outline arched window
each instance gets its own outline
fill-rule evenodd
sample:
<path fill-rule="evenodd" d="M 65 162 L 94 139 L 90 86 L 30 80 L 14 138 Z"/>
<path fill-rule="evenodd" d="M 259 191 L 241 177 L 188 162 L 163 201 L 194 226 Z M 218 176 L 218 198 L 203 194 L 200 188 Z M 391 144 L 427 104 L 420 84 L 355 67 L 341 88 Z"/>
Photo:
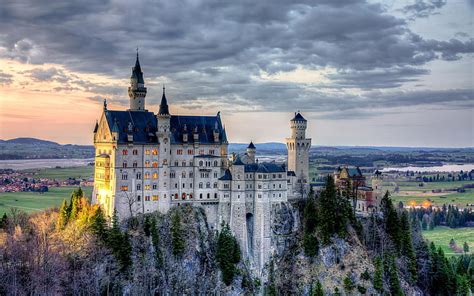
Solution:
<path fill-rule="evenodd" d="M 218 160 L 214 161 L 214 166 L 217 167 L 218 165 L 218 161 L 216 161 Z"/>
<path fill-rule="evenodd" d="M 182 161 L 182 166 L 185 167 L 186 165 L 186 161 Z"/>
<path fill-rule="evenodd" d="M 207 193 L 207 199 L 210 199 L 210 193 Z"/>
<path fill-rule="evenodd" d="M 186 178 L 186 173 L 184 170 L 182 173 L 182 178 Z"/>
<path fill-rule="evenodd" d="M 128 155 L 128 150 L 127 149 L 123 149 L 122 151 L 122 155 Z"/>
<path fill-rule="evenodd" d="M 203 161 L 199 161 L 199 166 L 203 166 Z"/>
<path fill-rule="evenodd" d="M 175 199 L 178 199 L 178 193 L 175 194 Z"/>
<path fill-rule="evenodd" d="M 123 168 L 127 168 L 127 162 L 124 161 L 123 164 Z"/>
<path fill-rule="evenodd" d="M 201 188 L 203 188 L 203 183 L 201 181 L 199 184 L 199 188 L 203 189 Z"/>
<path fill-rule="evenodd" d="M 217 188 L 218 186 L 217 181 L 216 183 L 215 181 L 214 186 L 213 188 Z"/>
<path fill-rule="evenodd" d="M 200 193 L 199 198 L 202 199 L 202 193 Z"/>
<path fill-rule="evenodd" d="M 216 193 L 214 193 L 214 198 L 217 199 L 218 198 L 218 194 Z"/>

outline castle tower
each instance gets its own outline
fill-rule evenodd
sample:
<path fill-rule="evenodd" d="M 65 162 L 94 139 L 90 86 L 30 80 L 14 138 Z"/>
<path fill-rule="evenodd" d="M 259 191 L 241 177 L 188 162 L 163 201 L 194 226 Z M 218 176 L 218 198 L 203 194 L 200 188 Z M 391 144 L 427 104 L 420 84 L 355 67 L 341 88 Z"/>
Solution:
<path fill-rule="evenodd" d="M 146 87 L 144 85 L 143 73 L 139 61 L 138 52 L 137 50 L 137 54 L 135 66 L 132 69 L 132 74 L 130 80 L 131 85 L 128 89 L 128 93 L 130 98 L 130 110 L 135 111 L 145 111 L 145 98 L 147 91 Z"/>
<path fill-rule="evenodd" d="M 288 171 L 292 171 L 295 173 L 297 181 L 296 188 L 299 192 L 303 192 L 309 182 L 309 152 L 311 145 L 311 138 L 306 138 L 305 133 L 307 126 L 307 121 L 298 111 L 290 122 L 291 133 L 291 137 L 287 138 L 286 139 L 288 154 Z"/>
<path fill-rule="evenodd" d="M 256 148 L 252 141 L 251 141 L 246 150 L 247 156 L 248 156 L 251 163 L 255 163 L 256 149 Z"/>
<path fill-rule="evenodd" d="M 159 166 L 159 208 L 161 212 L 167 212 L 170 207 L 172 198 L 170 194 L 170 175 L 169 177 L 170 169 L 169 170 L 170 162 L 170 145 L 170 120 L 171 116 L 169 110 L 165 93 L 165 87 L 163 87 L 163 92 L 158 114 L 157 115 L 157 135 L 159 146 L 159 156 L 160 161 Z"/>

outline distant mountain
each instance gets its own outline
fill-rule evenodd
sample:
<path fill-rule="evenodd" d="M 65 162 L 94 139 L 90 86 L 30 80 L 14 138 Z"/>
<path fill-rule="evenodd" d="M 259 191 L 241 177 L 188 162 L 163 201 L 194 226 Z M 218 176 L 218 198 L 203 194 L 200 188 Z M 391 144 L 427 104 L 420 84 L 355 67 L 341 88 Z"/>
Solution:
<path fill-rule="evenodd" d="M 261 143 L 255 144 L 257 151 L 260 150 L 264 151 L 271 150 L 286 150 L 286 146 L 284 143 L 274 142 L 267 142 L 265 143 Z M 229 143 L 228 147 L 229 151 L 241 151 L 246 150 L 246 149 L 249 144 L 250 143 Z"/>
<path fill-rule="evenodd" d="M 94 147 L 91 145 L 71 145 L 73 144 L 62 145 L 55 142 L 33 138 L 28 138 L 18 138 L 7 140 L 0 140 L 0 160 L 25 159 L 56 159 L 60 158 L 65 159 L 79 158 L 81 159 L 94 157 Z"/>
<path fill-rule="evenodd" d="M 1 143 L 22 144 L 41 145 L 54 145 L 56 146 L 61 144 L 56 143 L 56 142 L 38 139 L 37 138 L 19 137 L 21 138 L 17 138 L 8 140 L 1 140 Z"/>

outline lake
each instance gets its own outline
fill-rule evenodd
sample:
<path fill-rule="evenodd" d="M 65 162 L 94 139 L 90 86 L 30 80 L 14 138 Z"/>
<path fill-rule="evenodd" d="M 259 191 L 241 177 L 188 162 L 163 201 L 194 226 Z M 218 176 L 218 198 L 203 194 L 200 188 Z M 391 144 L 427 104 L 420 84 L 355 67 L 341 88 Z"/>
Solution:
<path fill-rule="evenodd" d="M 397 171 L 405 172 L 407 171 L 430 172 L 458 172 L 462 170 L 462 171 L 467 172 L 474 169 L 474 164 L 445 164 L 441 166 L 436 166 L 420 167 L 416 166 L 398 167 L 391 167 L 385 168 L 381 170 L 382 172 Z"/>
<path fill-rule="evenodd" d="M 49 168 L 53 168 L 57 166 L 64 167 L 72 167 L 85 166 L 94 161 L 94 158 L 88 159 L 34 159 L 12 160 L 0 160 L 0 169 L 7 169 L 22 170 L 26 169 Z"/>

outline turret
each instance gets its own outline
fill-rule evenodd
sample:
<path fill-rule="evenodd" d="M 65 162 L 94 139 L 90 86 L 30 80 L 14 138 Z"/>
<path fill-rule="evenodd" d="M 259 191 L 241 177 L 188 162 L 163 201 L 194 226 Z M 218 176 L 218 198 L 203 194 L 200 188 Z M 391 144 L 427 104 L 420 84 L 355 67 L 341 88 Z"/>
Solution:
<path fill-rule="evenodd" d="M 252 141 L 251 141 L 246 150 L 247 156 L 248 156 L 251 163 L 255 163 L 256 149 L 256 148 Z"/>
<path fill-rule="evenodd" d="M 130 87 L 128 88 L 128 92 L 130 100 L 130 111 L 145 111 L 145 99 L 147 91 L 146 87 L 144 87 L 144 83 L 143 74 L 139 61 L 138 50 L 137 54 L 135 66 L 132 68 L 132 72 L 130 80 Z"/>
<path fill-rule="evenodd" d="M 291 137 L 297 139 L 304 139 L 305 137 L 305 131 L 307 127 L 307 120 L 300 114 L 302 113 L 297 112 L 294 117 L 290 122 L 290 126 L 292 134 Z"/>

